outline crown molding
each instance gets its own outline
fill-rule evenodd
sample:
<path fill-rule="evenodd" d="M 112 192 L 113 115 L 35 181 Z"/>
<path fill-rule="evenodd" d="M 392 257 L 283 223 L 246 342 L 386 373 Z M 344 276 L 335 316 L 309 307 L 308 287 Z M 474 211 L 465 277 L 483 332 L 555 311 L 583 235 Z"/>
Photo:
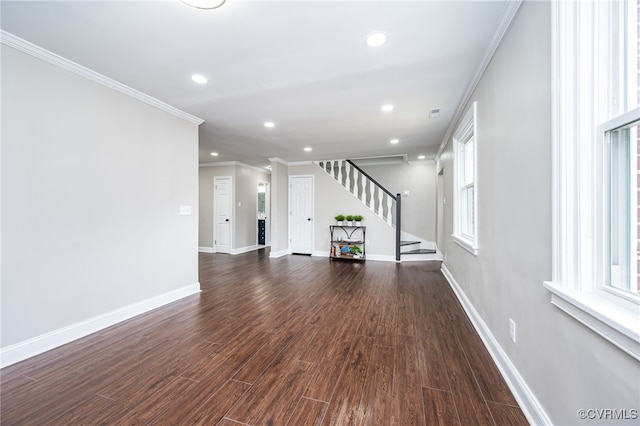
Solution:
<path fill-rule="evenodd" d="M 313 164 L 313 161 L 309 160 L 304 160 L 306 161 L 289 162 L 288 165 L 291 166 L 300 166 L 309 165 Z"/>
<path fill-rule="evenodd" d="M 4 30 L 0 30 L 0 42 L 5 45 L 11 47 L 63 69 L 126 95 L 180 118 L 198 125 L 202 124 L 204 120 L 176 108 L 148 95 L 85 67 L 60 56 L 34 44 L 20 38 Z"/>
<path fill-rule="evenodd" d="M 286 160 L 276 157 L 271 157 L 273 158 L 269 158 L 268 160 L 273 163 L 274 162 L 280 163 L 288 166 L 289 164 Z"/>
<path fill-rule="evenodd" d="M 516 15 L 523 1 L 524 0 L 510 0 L 505 3 L 504 8 L 494 30 L 493 35 L 486 48 L 485 53 L 476 70 L 460 102 L 452 120 L 449 125 L 435 157 L 436 161 L 439 159 L 453 133 L 456 126 L 465 111 L 465 108 L 485 72 L 495 53 Z"/>
<path fill-rule="evenodd" d="M 248 168 L 261 173 L 267 174 L 271 174 L 271 171 L 268 169 L 250 165 L 241 162 L 235 161 L 222 161 L 224 162 L 203 163 L 198 165 L 200 168 L 205 167 L 213 167 L 232 166 Z"/>

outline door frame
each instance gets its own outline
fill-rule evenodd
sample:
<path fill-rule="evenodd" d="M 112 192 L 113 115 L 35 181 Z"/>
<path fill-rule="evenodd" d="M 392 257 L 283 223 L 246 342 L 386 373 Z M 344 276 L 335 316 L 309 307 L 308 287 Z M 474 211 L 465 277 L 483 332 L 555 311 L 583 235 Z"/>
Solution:
<path fill-rule="evenodd" d="M 311 249 L 311 255 L 313 255 L 315 250 L 315 175 L 311 174 L 312 175 L 306 174 L 308 175 L 289 175 L 288 180 L 289 189 L 288 194 L 288 245 L 287 245 L 289 254 L 293 252 L 291 250 L 292 218 L 291 204 L 292 192 L 292 178 L 311 178 L 311 206 L 312 216 Z"/>
<path fill-rule="evenodd" d="M 271 187 L 271 183 L 267 181 L 258 180 L 257 183 L 265 185 L 265 217 L 266 215 L 265 224 L 265 247 L 271 245 L 271 231 L 270 233 L 271 225 L 271 202 L 270 197 Z M 256 245 L 258 245 L 258 235 L 256 235 Z M 257 208 L 256 210 L 256 217 L 258 217 Z"/>
<path fill-rule="evenodd" d="M 216 180 L 228 180 L 230 185 L 229 207 L 230 217 L 229 240 L 229 249 L 228 254 L 231 254 L 233 244 L 234 232 L 234 203 L 233 180 L 233 176 L 213 176 L 213 207 L 212 211 L 213 221 L 212 231 L 213 243 L 213 253 L 217 253 L 216 224 Z"/>

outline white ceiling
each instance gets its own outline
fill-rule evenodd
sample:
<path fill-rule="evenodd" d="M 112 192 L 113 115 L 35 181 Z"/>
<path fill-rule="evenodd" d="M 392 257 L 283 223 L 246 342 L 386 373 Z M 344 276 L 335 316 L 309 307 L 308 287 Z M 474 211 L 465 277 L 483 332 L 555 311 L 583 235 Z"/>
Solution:
<path fill-rule="evenodd" d="M 219 9 L 204 12 L 177 1 L 1 1 L 1 29 L 205 120 L 200 129 L 200 163 L 219 161 L 239 161 L 256 166 L 266 166 L 271 156 L 293 161 L 407 154 L 410 161 L 422 154 L 432 160 L 490 44 L 509 0 L 476 1 L 255 1 L 229 0 Z M 384 31 L 388 37 L 387 43 L 378 49 L 365 46 L 365 36 L 374 31 Z M 189 78 L 194 73 L 204 74 L 210 81 L 201 87 Z M 441 107 L 440 118 L 428 118 L 429 108 Z M 380 112 L 380 107 L 389 102 L 396 107 L 391 113 Z M 267 119 L 277 124 L 272 130 L 262 126 Z M 389 139 L 400 138 L 400 144 L 390 145 Z M 302 151 L 307 145 L 314 149 L 309 153 Z M 211 158 L 212 150 L 221 154 Z"/>

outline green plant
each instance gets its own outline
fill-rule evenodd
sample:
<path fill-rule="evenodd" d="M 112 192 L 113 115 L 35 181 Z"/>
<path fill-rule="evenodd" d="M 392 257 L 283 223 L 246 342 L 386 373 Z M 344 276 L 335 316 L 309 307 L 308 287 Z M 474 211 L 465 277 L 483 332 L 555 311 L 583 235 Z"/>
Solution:
<path fill-rule="evenodd" d="M 346 218 L 347 221 L 352 221 L 353 219 L 353 215 L 347 215 Z"/>
<path fill-rule="evenodd" d="M 361 254 L 362 252 L 361 248 L 358 246 L 354 246 L 356 245 L 352 246 L 351 246 L 349 250 L 350 254 L 354 255 L 357 254 Z"/>
<path fill-rule="evenodd" d="M 361 215 L 354 215 L 353 218 L 355 221 L 359 221 L 358 222 L 363 220 L 363 216 Z"/>
<path fill-rule="evenodd" d="M 339 214 L 335 216 L 335 220 L 338 221 L 343 221 L 345 218 L 345 216 L 341 214 Z"/>

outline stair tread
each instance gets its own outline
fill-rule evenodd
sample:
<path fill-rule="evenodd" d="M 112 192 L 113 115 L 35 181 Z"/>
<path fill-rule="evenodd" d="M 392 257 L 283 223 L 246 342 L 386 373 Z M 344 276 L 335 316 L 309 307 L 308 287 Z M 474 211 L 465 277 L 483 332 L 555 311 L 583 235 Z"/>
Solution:
<path fill-rule="evenodd" d="M 419 244 L 421 242 L 419 241 L 400 241 L 400 245 L 402 246 L 407 245 Z"/>
<path fill-rule="evenodd" d="M 434 249 L 414 249 L 416 250 L 411 250 L 403 252 L 400 253 L 402 254 L 432 254 L 436 253 L 436 250 Z"/>

